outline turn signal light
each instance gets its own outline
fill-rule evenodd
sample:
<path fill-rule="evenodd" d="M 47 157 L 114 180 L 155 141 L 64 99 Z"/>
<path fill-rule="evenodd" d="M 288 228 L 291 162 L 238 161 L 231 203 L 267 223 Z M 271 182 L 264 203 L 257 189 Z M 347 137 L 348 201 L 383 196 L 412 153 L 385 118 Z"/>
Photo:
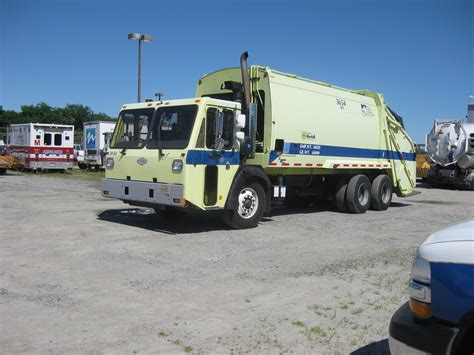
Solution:
<path fill-rule="evenodd" d="M 422 319 L 426 319 L 431 317 L 431 304 L 415 300 L 416 299 L 410 298 L 409 303 L 409 305 L 412 315 L 418 318 Z"/>

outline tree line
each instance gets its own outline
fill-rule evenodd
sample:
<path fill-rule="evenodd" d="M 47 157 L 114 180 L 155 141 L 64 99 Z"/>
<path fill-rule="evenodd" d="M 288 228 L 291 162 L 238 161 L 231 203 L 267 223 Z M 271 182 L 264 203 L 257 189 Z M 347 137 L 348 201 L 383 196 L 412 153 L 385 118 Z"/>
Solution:
<path fill-rule="evenodd" d="M 0 127 L 5 127 L 12 124 L 25 123 L 52 123 L 59 124 L 74 125 L 76 130 L 82 130 L 84 122 L 97 120 L 108 121 L 114 120 L 115 119 L 104 113 L 96 113 L 88 106 L 80 104 L 68 104 L 64 107 L 52 107 L 43 102 L 41 102 L 35 105 L 22 105 L 20 112 L 0 109 Z"/>

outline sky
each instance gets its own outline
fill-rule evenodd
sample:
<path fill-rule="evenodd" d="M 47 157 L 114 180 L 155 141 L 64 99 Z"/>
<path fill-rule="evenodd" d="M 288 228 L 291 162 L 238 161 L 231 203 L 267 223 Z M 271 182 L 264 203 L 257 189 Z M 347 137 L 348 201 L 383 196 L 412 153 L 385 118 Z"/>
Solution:
<path fill-rule="evenodd" d="M 142 61 L 142 97 L 152 98 L 157 91 L 165 92 L 165 99 L 194 97 L 198 77 L 221 68 L 238 66 L 241 51 L 249 50 L 249 64 L 258 64 L 351 89 L 367 89 L 383 93 L 387 103 L 404 118 L 407 131 L 415 141 L 422 143 L 435 118 L 465 119 L 467 96 L 474 95 L 474 0 L 368 0 L 354 1 L 252 0 L 230 1 L 222 0 L 176 1 L 48 0 L 0 0 L 0 104 L 5 109 L 20 110 L 20 106 L 42 102 L 58 107 L 71 103 L 89 105 L 94 111 L 116 116 L 122 104 L 136 101 L 137 92 L 137 42 L 128 40 L 127 33 L 134 32 L 152 34 L 153 42 L 143 44 Z"/>

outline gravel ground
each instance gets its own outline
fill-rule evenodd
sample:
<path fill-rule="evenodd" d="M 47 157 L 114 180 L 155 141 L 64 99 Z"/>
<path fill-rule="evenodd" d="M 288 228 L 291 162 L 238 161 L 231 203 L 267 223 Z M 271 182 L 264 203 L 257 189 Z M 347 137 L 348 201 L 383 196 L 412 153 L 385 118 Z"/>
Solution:
<path fill-rule="evenodd" d="M 277 209 L 254 230 L 229 231 L 219 222 L 217 214 L 193 213 L 174 221 L 168 221 L 148 211 L 131 208 L 118 201 L 101 198 L 98 181 L 78 181 L 41 176 L 0 175 L 0 318 L 0 350 L 4 353 L 84 353 L 184 353 L 283 353 L 362 353 L 367 350 L 387 351 L 387 329 L 390 316 L 407 298 L 407 283 L 413 255 L 417 246 L 431 233 L 450 224 L 473 217 L 473 192 L 418 187 L 421 194 L 405 199 L 394 198 L 393 206 L 386 212 L 370 211 L 363 215 L 341 214 L 324 207 L 299 210 Z"/>

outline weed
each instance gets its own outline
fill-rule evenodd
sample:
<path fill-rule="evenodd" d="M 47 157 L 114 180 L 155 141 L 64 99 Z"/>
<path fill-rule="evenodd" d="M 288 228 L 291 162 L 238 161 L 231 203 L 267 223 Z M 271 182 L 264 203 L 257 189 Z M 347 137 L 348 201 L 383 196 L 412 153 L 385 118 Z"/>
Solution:
<path fill-rule="evenodd" d="M 297 320 L 298 321 L 294 321 L 292 324 L 292 325 L 303 328 L 307 326 L 301 321 Z"/>
<path fill-rule="evenodd" d="M 311 333 L 318 335 L 322 337 L 326 337 L 327 333 L 321 328 L 318 326 L 314 327 L 313 326 L 310 330 Z"/>
<path fill-rule="evenodd" d="M 187 353 L 191 353 L 193 350 L 194 349 L 190 346 L 185 346 L 183 349 L 184 352 Z"/>

